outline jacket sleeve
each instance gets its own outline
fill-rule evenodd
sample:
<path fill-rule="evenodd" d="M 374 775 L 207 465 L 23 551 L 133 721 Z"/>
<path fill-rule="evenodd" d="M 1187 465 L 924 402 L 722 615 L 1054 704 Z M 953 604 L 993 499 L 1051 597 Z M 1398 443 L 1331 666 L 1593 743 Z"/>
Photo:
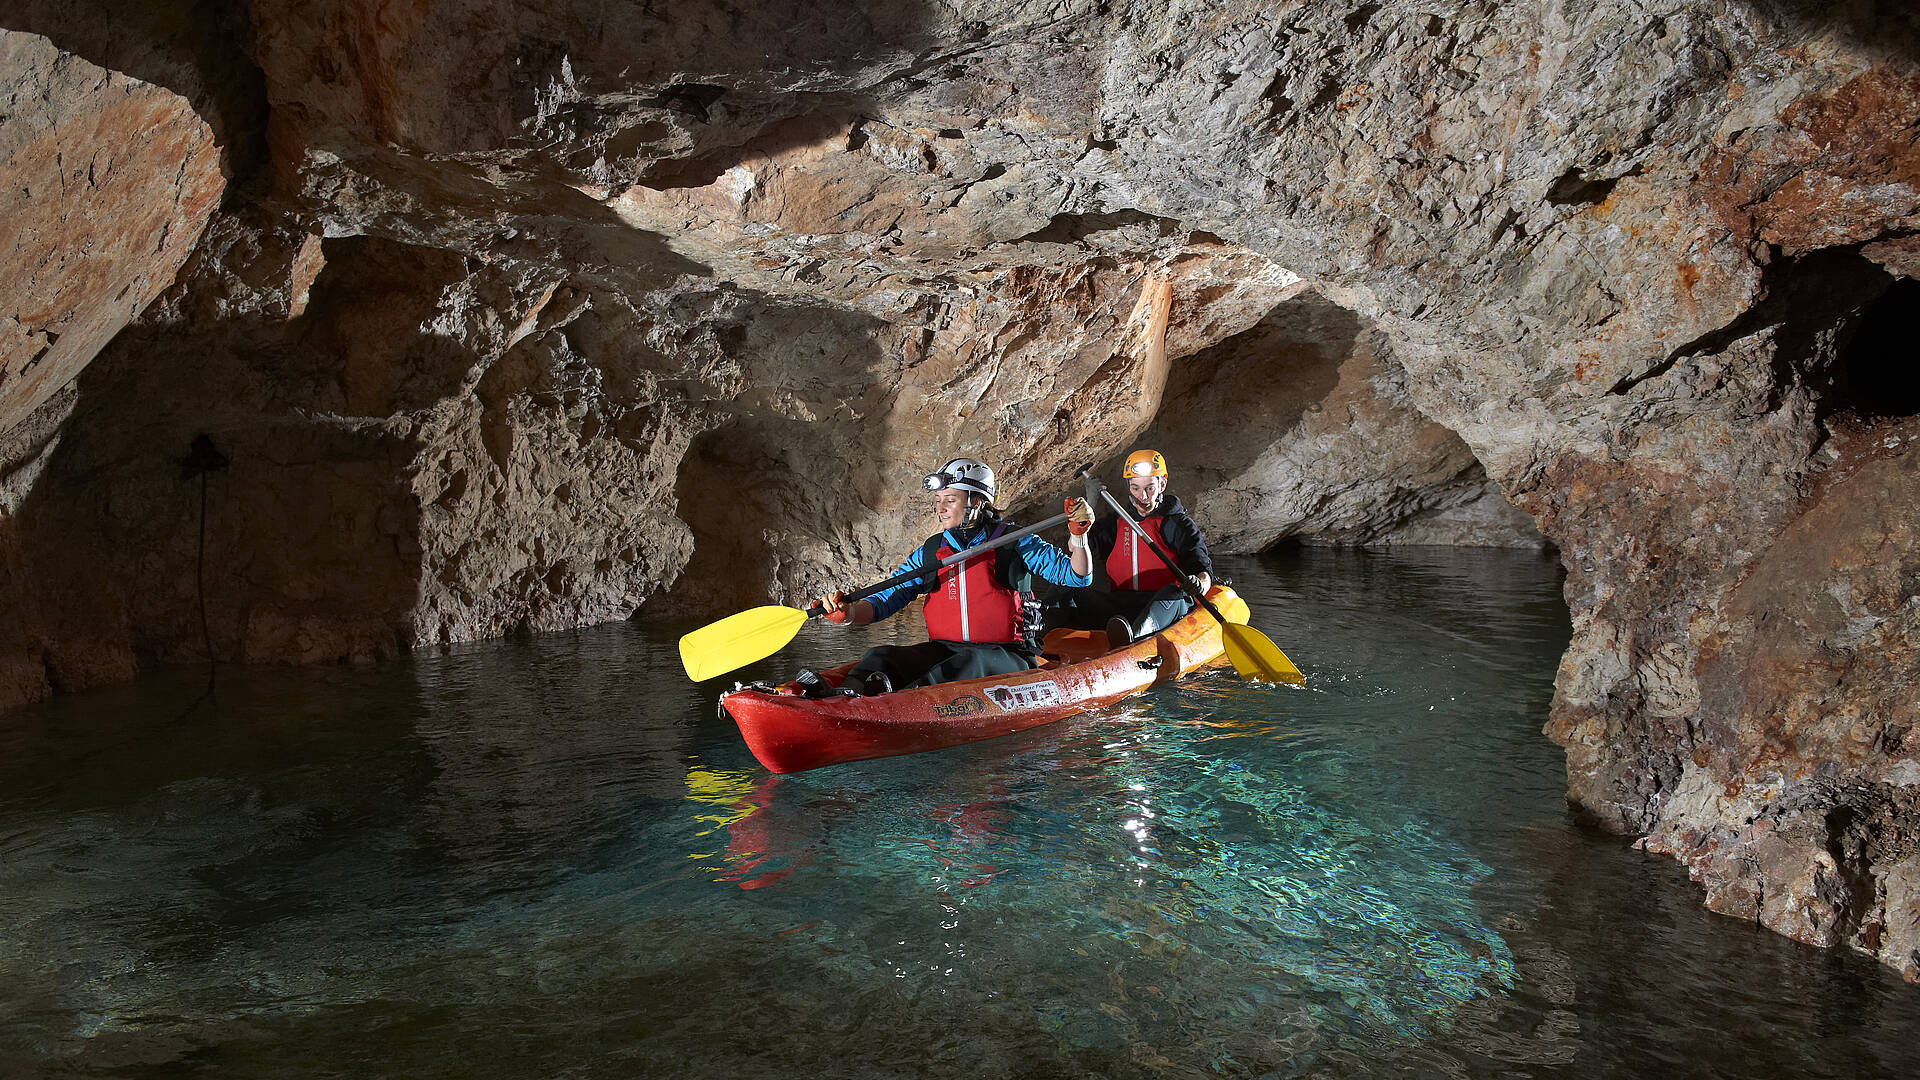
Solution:
<path fill-rule="evenodd" d="M 1162 535 L 1171 547 L 1171 551 L 1182 570 L 1190 576 L 1202 573 L 1212 577 L 1214 573 L 1210 555 L 1197 525 L 1184 512 L 1167 516 L 1163 523 Z"/>
<path fill-rule="evenodd" d="M 1092 584 L 1092 576 L 1075 573 L 1072 568 L 1070 555 L 1036 535 L 1029 534 L 1018 541 L 1018 550 L 1029 570 L 1037 576 L 1056 585 L 1067 587 L 1084 587 Z"/>
<path fill-rule="evenodd" d="M 931 583 L 929 578 L 921 577 L 881 591 L 865 599 L 874 607 L 874 622 L 882 620 L 901 610 L 916 597 L 927 590 Z M 925 551 L 924 546 L 916 549 L 896 570 L 896 574 L 902 574 L 923 567 Z"/>

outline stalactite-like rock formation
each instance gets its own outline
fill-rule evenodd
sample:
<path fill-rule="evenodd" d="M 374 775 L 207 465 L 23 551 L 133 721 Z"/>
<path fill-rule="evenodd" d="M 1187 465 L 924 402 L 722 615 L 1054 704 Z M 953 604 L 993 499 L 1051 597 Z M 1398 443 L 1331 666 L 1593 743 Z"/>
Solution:
<path fill-rule="evenodd" d="M 191 17 L 34 2 L 1 20 L 0 216 L 12 246 L 0 267 L 0 706 L 130 675 L 143 660 L 316 661 L 625 617 L 639 609 L 705 613 L 881 569 L 917 536 L 915 477 L 945 457 L 968 452 L 1001 466 L 1016 504 L 1056 498 L 1073 466 L 1151 439 L 1175 458 L 1182 492 L 1226 550 L 1309 542 L 1553 544 L 1566 562 L 1574 632 L 1547 732 L 1568 750 L 1570 799 L 1589 816 L 1687 862 L 1714 906 L 1806 941 L 1859 947 L 1920 980 L 1920 773 L 1913 645 L 1920 566 L 1912 526 L 1920 404 L 1904 386 L 1920 239 L 1920 50 L 1906 5 L 1733 0 L 1459 3 L 964 3 L 828 0 L 783 14 L 752 5 L 224 0 Z M 182 469 L 201 433 L 227 456 L 221 471 Z"/>

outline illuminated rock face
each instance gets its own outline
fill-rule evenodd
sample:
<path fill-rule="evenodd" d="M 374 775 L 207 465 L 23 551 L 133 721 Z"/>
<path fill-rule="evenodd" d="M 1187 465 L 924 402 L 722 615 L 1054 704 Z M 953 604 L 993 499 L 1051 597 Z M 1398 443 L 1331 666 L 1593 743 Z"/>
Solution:
<path fill-rule="evenodd" d="M 5 72 L 4 126 L 0 127 L 0 237 L 0 430 L 11 429 L 70 382 L 94 355 L 168 285 L 194 246 L 226 187 L 212 130 L 181 96 L 62 52 L 43 36 L 0 29 L 0 70 Z"/>
<path fill-rule="evenodd" d="M 39 299 L 0 320 L 0 595 L 21 630 L 0 645 L 0 705 L 128 675 L 142 658 L 314 661 L 667 611 L 701 616 L 886 569 L 923 535 L 917 476 L 959 453 L 995 464 L 1008 506 L 1044 514 L 1081 465 L 1151 441 L 1173 458 L 1180 492 L 1224 551 L 1305 542 L 1554 544 L 1566 562 L 1574 632 L 1547 732 L 1568 750 L 1571 801 L 1598 821 L 1687 861 L 1717 907 L 1815 943 L 1850 943 L 1920 978 L 1914 673 L 1913 403 L 1888 374 L 1901 334 L 1855 332 L 1877 297 L 1907 298 L 1920 257 L 1920 67 L 1905 7 L 1724 0 L 1639 5 L 1201 2 L 944 5 L 828 0 L 776 17 L 755 4 L 253 2 L 220 4 L 212 28 L 126 25 L 75 4 L 8 30 L 10 93 L 107 118 L 147 100 L 154 127 L 90 120 L 121 166 L 113 216 L 63 216 L 38 185 L 45 158 L 10 113 L 0 205 L 58 243 L 12 249 L 31 266 L 72 266 L 90 238 L 113 276 L 0 276 L 16 295 L 80 297 L 54 342 Z M 223 470 L 182 470 L 198 434 L 226 455 Z M 221 209 L 216 152 L 245 174 Z"/>

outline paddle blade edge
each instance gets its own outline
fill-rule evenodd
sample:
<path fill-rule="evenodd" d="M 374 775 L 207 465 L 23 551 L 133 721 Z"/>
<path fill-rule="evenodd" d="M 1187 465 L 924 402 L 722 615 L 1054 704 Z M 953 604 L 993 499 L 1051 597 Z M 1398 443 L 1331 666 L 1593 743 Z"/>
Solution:
<path fill-rule="evenodd" d="M 1223 626 L 1224 642 L 1228 658 L 1239 675 L 1249 680 L 1294 685 L 1305 685 L 1305 676 L 1278 647 L 1263 634 L 1249 625 L 1230 623 Z"/>
<path fill-rule="evenodd" d="M 690 632 L 680 638 L 679 645 L 683 666 L 689 678 L 696 682 L 704 681 L 767 657 L 789 643 L 809 616 L 803 610 L 782 606 L 766 606 L 738 613 Z"/>

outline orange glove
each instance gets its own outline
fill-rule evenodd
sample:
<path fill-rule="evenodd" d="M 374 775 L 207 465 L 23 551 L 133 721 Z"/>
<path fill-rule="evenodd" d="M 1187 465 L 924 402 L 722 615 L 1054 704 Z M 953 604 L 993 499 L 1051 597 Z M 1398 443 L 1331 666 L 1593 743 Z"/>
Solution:
<path fill-rule="evenodd" d="M 1067 526 L 1069 533 L 1075 536 L 1081 536 L 1087 533 L 1094 520 L 1094 514 L 1089 504 L 1084 499 L 1070 498 L 1065 501 L 1065 508 L 1069 516 Z"/>
<path fill-rule="evenodd" d="M 817 601 L 817 605 L 825 609 L 824 619 L 837 624 L 845 624 L 851 616 L 845 605 L 844 592 L 836 591 L 828 594 Z"/>

